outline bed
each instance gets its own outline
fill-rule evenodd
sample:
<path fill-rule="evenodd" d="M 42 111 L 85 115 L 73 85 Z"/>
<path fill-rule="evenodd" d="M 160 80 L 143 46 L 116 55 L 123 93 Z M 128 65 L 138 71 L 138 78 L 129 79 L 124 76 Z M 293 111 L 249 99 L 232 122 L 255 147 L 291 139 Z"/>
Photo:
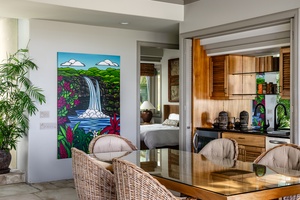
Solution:
<path fill-rule="evenodd" d="M 163 118 L 164 120 L 162 124 L 155 124 L 141 125 L 140 128 L 140 133 L 141 149 L 145 149 L 166 148 L 171 148 L 178 149 L 179 143 L 179 106 L 177 105 L 164 105 L 164 116 Z"/>

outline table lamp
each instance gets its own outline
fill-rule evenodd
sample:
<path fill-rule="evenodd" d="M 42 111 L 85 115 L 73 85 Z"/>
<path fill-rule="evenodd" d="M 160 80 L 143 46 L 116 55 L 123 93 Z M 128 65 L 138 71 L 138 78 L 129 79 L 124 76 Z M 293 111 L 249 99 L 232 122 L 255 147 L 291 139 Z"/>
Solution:
<path fill-rule="evenodd" d="M 144 101 L 140 107 L 141 110 L 143 110 L 141 114 L 141 117 L 145 123 L 150 123 L 151 120 L 153 115 L 151 110 L 149 109 L 155 109 L 155 107 L 148 101 Z"/>

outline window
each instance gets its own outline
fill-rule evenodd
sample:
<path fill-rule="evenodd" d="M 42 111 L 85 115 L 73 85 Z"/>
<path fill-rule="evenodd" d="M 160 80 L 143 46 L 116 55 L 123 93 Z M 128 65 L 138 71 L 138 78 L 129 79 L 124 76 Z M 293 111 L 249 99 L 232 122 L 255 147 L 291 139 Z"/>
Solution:
<path fill-rule="evenodd" d="M 154 117 L 161 117 L 161 66 L 159 65 L 155 65 L 155 75 L 153 76 L 141 76 L 140 79 L 140 104 L 147 100 L 151 102 L 156 109 L 153 112 Z"/>

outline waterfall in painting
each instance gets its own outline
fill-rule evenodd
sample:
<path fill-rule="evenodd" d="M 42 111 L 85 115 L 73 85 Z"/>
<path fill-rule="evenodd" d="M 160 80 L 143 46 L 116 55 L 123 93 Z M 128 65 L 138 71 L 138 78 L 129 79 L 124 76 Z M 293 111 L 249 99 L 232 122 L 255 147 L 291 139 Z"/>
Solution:
<path fill-rule="evenodd" d="M 77 118 L 83 119 L 81 118 L 90 118 L 94 119 L 99 118 L 110 118 L 102 112 L 101 103 L 101 97 L 99 85 L 98 81 L 96 79 L 96 88 L 94 85 L 91 79 L 87 77 L 84 77 L 85 80 L 88 85 L 90 93 L 89 106 L 87 110 Z"/>

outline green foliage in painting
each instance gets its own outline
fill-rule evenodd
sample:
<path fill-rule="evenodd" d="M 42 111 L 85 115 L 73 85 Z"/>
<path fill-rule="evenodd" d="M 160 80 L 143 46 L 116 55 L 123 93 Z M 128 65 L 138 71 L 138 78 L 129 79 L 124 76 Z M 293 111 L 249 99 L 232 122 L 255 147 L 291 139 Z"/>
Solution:
<path fill-rule="evenodd" d="M 71 158 L 71 147 L 75 147 L 84 151 L 88 154 L 88 146 L 90 142 L 93 138 L 93 133 L 90 132 L 86 133 L 83 129 L 77 128 L 80 124 L 80 122 L 78 122 L 73 129 L 69 126 L 65 125 L 66 126 L 59 126 L 58 139 L 57 137 L 58 147 L 58 159 L 67 158 Z"/>
<path fill-rule="evenodd" d="M 290 100 L 288 99 L 281 99 L 281 98 L 279 95 L 277 98 L 277 103 L 281 103 L 285 106 L 287 111 L 287 115 L 284 115 L 284 109 L 280 106 L 278 106 L 277 111 L 277 120 L 279 123 L 279 128 L 290 128 Z"/>
<path fill-rule="evenodd" d="M 59 68 L 58 71 L 58 75 L 69 77 L 74 76 L 85 76 L 100 77 L 103 82 L 114 84 L 119 84 L 120 82 L 120 69 L 108 68 L 105 70 L 98 69 L 97 67 L 92 67 L 87 70 L 78 70 L 71 68 L 67 67 L 65 68 Z"/>

